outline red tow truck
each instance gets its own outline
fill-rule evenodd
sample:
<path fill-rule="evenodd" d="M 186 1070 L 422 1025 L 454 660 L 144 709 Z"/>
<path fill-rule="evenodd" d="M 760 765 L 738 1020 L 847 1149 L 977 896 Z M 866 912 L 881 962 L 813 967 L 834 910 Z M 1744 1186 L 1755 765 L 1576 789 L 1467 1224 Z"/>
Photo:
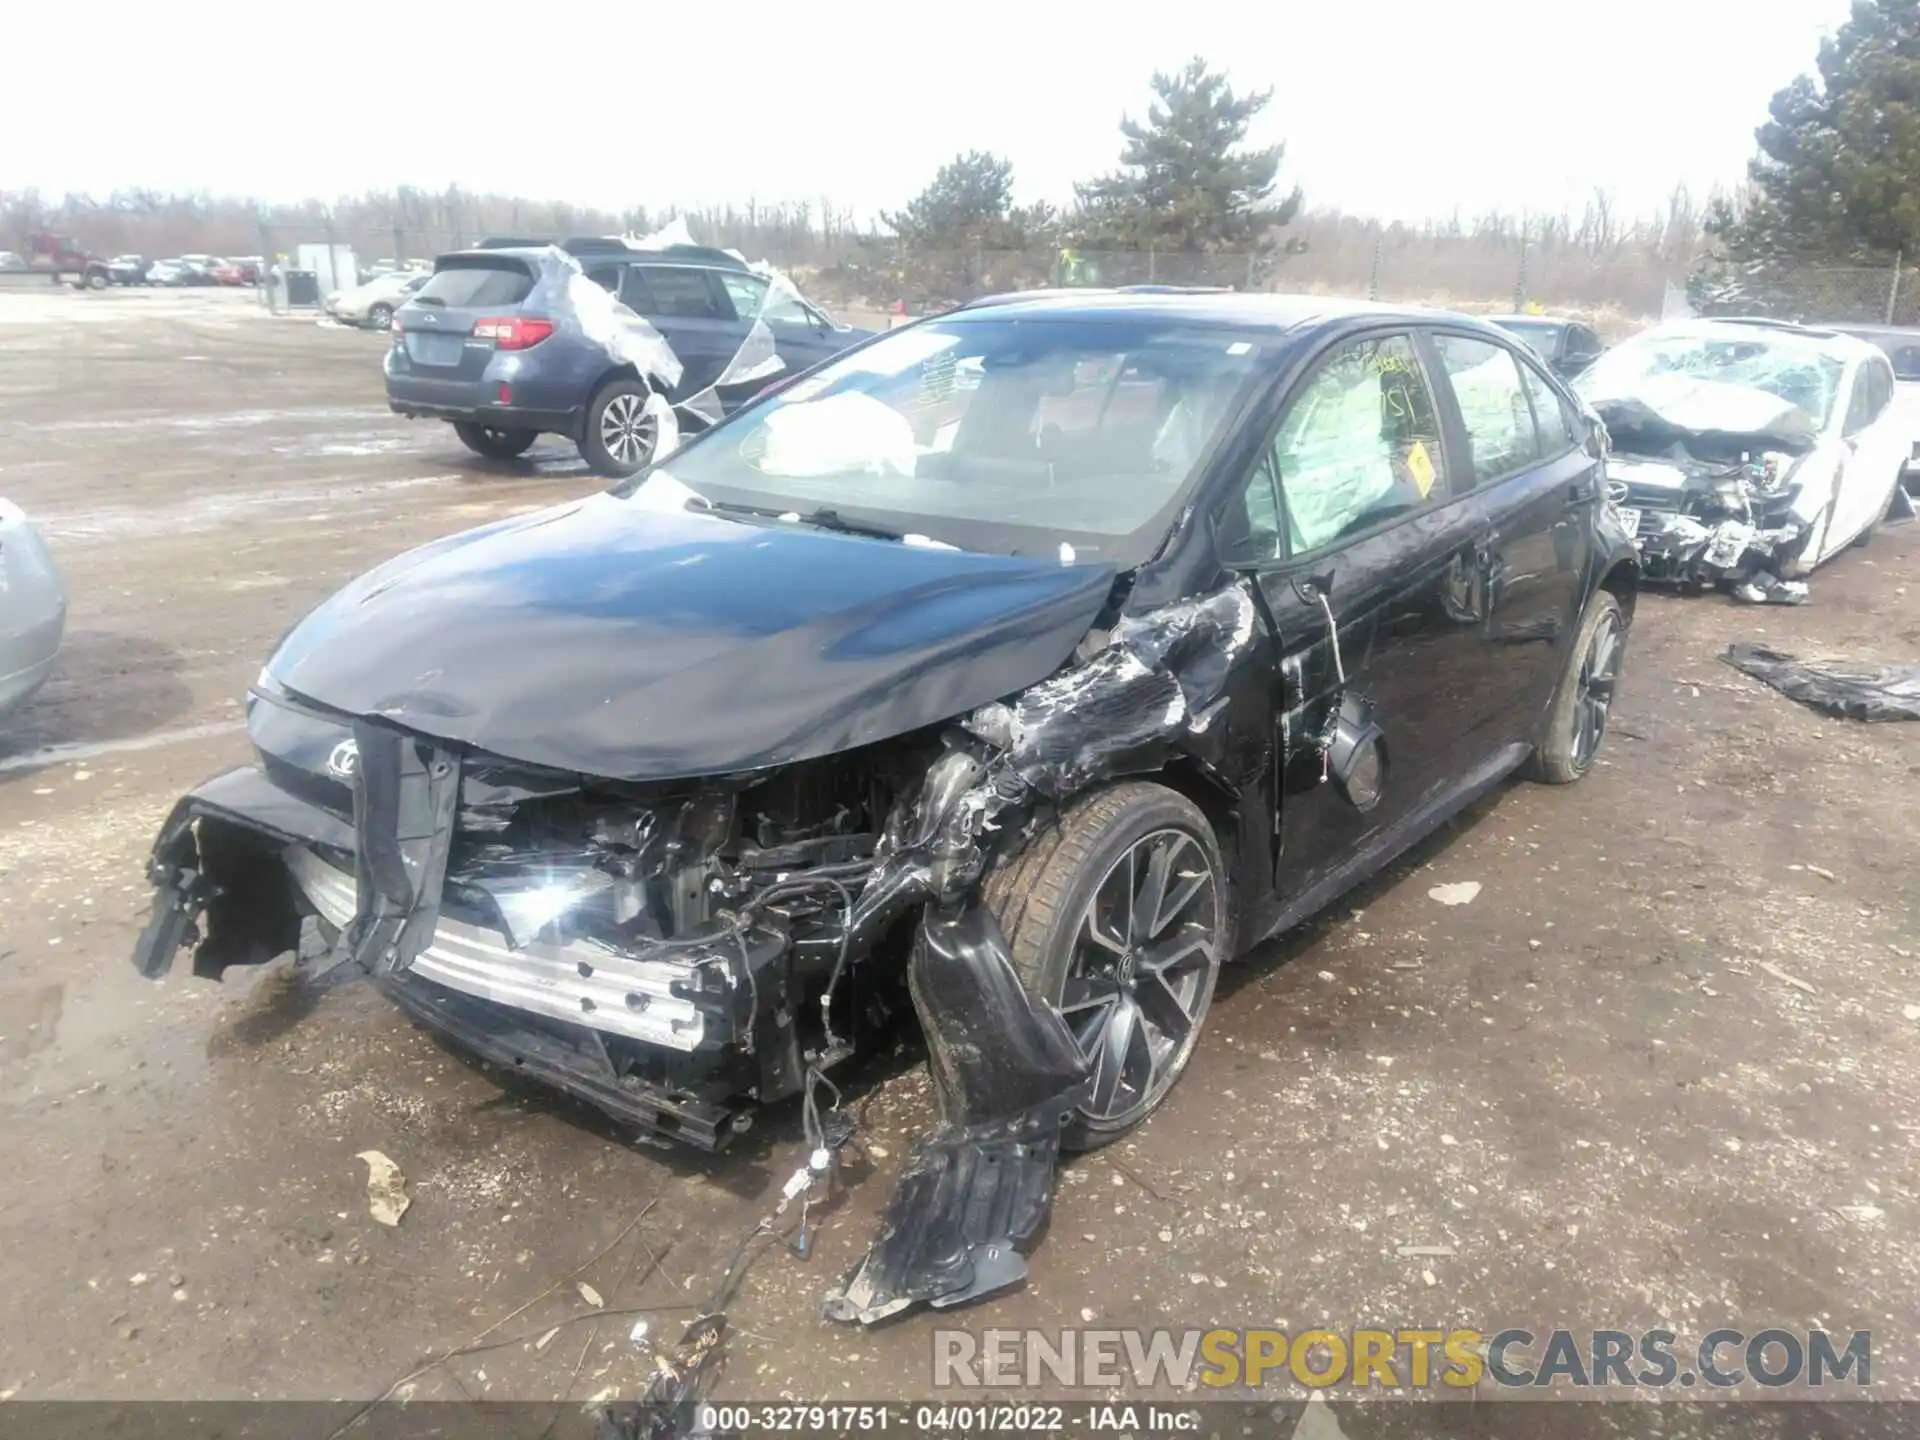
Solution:
<path fill-rule="evenodd" d="M 64 279 L 75 288 L 105 290 L 111 282 L 110 268 L 106 260 L 87 251 L 71 238 L 50 232 L 33 232 L 28 237 L 27 267 L 30 273 L 46 273 L 56 285 Z"/>

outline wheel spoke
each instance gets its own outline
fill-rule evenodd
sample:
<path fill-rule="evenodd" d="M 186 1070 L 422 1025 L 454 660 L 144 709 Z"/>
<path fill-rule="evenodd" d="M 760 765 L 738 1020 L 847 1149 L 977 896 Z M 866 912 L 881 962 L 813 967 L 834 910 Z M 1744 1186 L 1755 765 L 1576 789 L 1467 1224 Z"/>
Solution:
<path fill-rule="evenodd" d="M 1106 1115 L 1125 1108 L 1125 1104 L 1116 1105 L 1127 1082 L 1127 1072 L 1140 1027 L 1138 1008 L 1130 998 L 1120 997 L 1114 1004 L 1095 1040 L 1093 1090 L 1087 1107 L 1095 1114 Z"/>
<path fill-rule="evenodd" d="M 1171 841 L 1163 838 L 1155 843 L 1149 856 L 1145 874 L 1134 894 L 1129 938 L 1137 942 L 1152 940 L 1160 931 L 1162 910 L 1171 873 L 1173 845 Z"/>
<path fill-rule="evenodd" d="M 1142 976 L 1135 994 L 1140 1010 L 1147 1021 L 1168 1043 L 1166 1049 L 1177 1048 L 1186 1038 L 1192 1027 L 1192 1018 L 1187 1009 L 1187 1004 L 1163 972 L 1151 972 Z"/>

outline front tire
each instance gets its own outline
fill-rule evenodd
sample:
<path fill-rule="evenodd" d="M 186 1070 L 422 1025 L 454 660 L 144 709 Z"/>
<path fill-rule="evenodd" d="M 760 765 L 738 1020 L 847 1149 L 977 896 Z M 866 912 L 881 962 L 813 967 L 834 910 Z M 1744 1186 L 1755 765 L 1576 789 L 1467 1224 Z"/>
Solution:
<path fill-rule="evenodd" d="M 623 478 L 636 473 L 650 463 L 660 443 L 660 426 L 657 417 L 645 411 L 652 392 L 638 379 L 616 378 L 606 383 L 588 404 L 579 443 L 580 452 L 594 471 L 609 478 Z"/>
<path fill-rule="evenodd" d="M 85 281 L 87 288 L 97 292 L 104 292 L 109 286 L 110 282 L 108 274 L 102 271 L 94 271 L 88 273 Z"/>
<path fill-rule="evenodd" d="M 1041 829 L 988 879 L 983 896 L 1003 928 L 1017 973 L 1029 992 L 1056 1004 L 1093 1067 L 1094 1092 L 1062 1129 L 1062 1146 L 1080 1151 L 1110 1143 L 1134 1128 L 1161 1104 L 1186 1066 L 1197 1040 L 1233 933 L 1230 890 L 1219 844 L 1209 821 L 1189 799 L 1158 783 L 1126 782 L 1082 798 Z"/>
<path fill-rule="evenodd" d="M 537 431 L 525 429 L 506 429 L 487 427 L 469 422 L 454 422 L 453 427 L 458 437 L 469 449 L 486 458 L 504 460 L 517 458 L 535 442 Z"/>
<path fill-rule="evenodd" d="M 1590 769 L 1602 743 L 1621 670 L 1626 632 L 1625 615 L 1618 598 L 1606 590 L 1596 591 L 1583 616 L 1527 768 L 1528 778 L 1551 784 L 1570 784 L 1580 779 Z"/>

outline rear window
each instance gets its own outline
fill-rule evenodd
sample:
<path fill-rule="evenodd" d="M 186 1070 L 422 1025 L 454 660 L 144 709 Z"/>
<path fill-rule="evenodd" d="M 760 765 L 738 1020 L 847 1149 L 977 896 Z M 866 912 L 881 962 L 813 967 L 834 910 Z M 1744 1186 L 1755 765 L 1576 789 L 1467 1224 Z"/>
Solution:
<path fill-rule="evenodd" d="M 524 300 L 533 287 L 533 274 L 521 261 L 489 258 L 481 260 L 462 260 L 439 268 L 415 296 L 416 301 L 460 308 L 512 306 Z"/>

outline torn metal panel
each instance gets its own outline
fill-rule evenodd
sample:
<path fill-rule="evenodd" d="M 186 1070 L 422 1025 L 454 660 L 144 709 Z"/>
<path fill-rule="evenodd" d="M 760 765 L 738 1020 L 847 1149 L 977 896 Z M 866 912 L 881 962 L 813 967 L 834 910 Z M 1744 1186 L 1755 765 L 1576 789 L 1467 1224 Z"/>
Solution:
<path fill-rule="evenodd" d="M 1121 620 L 1102 648 L 1083 663 L 1023 692 L 1011 704 L 988 707 L 967 720 L 970 729 L 1005 746 L 1003 768 L 1035 791 L 1059 800 L 1096 780 L 1163 764 L 1169 740 L 1206 729 L 1232 670 L 1245 658 L 1254 641 L 1258 611 L 1249 589 L 1241 583 L 1207 597 Z"/>
<path fill-rule="evenodd" d="M 1727 663 L 1797 701 L 1826 715 L 1868 722 L 1920 720 L 1920 664 L 1880 665 L 1848 660 L 1803 661 L 1790 654 L 1751 642 L 1731 645 L 1722 658 Z"/>

